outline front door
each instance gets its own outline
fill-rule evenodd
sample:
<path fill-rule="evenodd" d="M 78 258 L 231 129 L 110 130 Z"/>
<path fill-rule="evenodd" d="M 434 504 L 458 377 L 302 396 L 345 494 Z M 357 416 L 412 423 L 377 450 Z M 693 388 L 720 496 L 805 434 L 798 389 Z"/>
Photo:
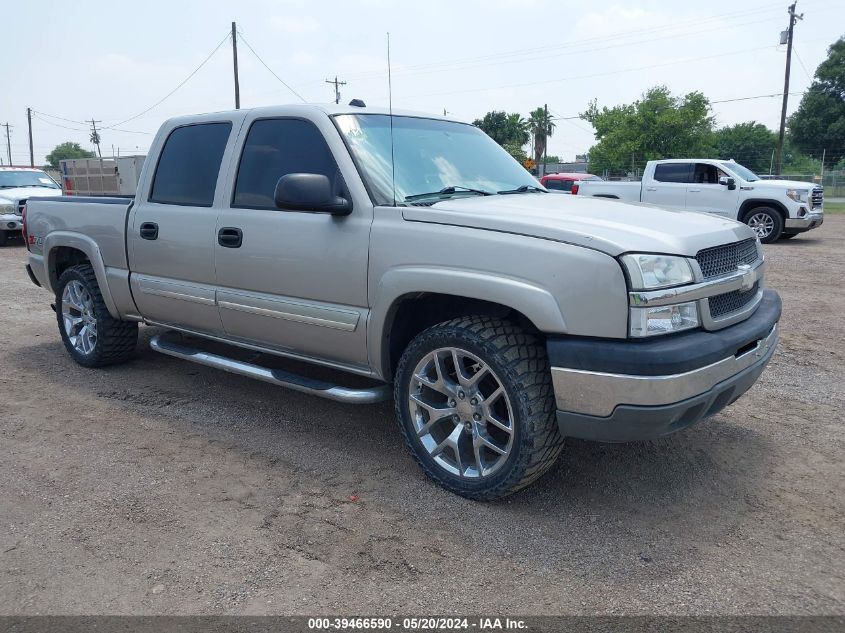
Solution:
<path fill-rule="evenodd" d="M 692 211 L 705 212 L 735 219 L 738 203 L 738 189 L 731 190 L 725 185 L 719 184 L 719 178 L 729 176 L 714 165 L 703 163 L 696 163 L 693 172 L 693 183 L 687 186 L 686 208 Z"/>
<path fill-rule="evenodd" d="M 128 223 L 128 251 L 131 271 L 130 284 L 136 304 L 142 316 L 148 320 L 213 334 L 223 333 L 215 300 L 214 250 L 218 209 L 214 204 L 219 174 L 233 125 L 231 121 L 217 121 L 177 127 L 170 132 L 161 151 L 154 175 L 145 182 L 146 191 L 142 191 Z"/>
<path fill-rule="evenodd" d="M 349 216 L 281 210 L 274 203 L 275 185 L 283 175 L 291 173 L 313 173 L 326 175 L 333 183 L 337 194 L 350 198 L 346 182 L 323 136 L 337 133 L 327 117 L 322 132 L 313 121 L 296 118 L 259 118 L 255 115 L 245 121 L 246 136 L 227 204 L 221 210 L 218 220 L 218 232 L 228 231 L 242 236 L 238 244 L 216 243 L 217 295 L 222 323 L 228 337 L 341 365 L 362 368 L 366 366 L 367 276 L 369 236 L 373 206 L 358 200 Z"/>

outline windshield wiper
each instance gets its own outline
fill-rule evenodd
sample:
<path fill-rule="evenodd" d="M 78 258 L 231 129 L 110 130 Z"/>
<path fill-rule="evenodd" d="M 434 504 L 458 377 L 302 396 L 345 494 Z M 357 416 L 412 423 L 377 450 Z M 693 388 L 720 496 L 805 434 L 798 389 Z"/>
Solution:
<path fill-rule="evenodd" d="M 438 191 L 416 194 L 408 196 L 405 196 L 405 201 L 411 201 L 438 195 L 445 195 L 459 193 L 472 193 L 483 196 L 494 195 L 490 192 L 458 185 L 456 186 L 448 186 Z"/>
<path fill-rule="evenodd" d="M 506 195 L 509 194 L 516 194 L 533 192 L 537 192 L 546 193 L 544 189 L 531 185 L 523 185 L 514 189 L 498 191 L 498 194 Z"/>

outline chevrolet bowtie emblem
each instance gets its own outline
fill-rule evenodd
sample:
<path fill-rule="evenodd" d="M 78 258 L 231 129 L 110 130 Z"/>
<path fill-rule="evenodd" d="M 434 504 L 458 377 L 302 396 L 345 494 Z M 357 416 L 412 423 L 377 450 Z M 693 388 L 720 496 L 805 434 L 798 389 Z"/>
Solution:
<path fill-rule="evenodd" d="M 737 267 L 742 274 L 740 290 L 747 291 L 751 290 L 755 282 L 755 274 L 750 265 L 744 264 L 739 264 Z"/>

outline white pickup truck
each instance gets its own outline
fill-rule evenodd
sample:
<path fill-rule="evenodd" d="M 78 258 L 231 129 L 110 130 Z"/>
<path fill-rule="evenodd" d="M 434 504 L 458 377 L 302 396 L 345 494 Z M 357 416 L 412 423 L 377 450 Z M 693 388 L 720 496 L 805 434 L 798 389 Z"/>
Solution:
<path fill-rule="evenodd" d="M 578 195 L 617 199 L 709 213 L 744 222 L 752 228 L 763 243 L 770 243 L 782 238 L 789 238 L 818 227 L 823 223 L 823 188 L 808 182 L 780 180 L 764 180 L 748 169 L 732 160 L 698 159 L 672 159 L 648 162 L 640 182 L 585 181 L 581 184 Z"/>

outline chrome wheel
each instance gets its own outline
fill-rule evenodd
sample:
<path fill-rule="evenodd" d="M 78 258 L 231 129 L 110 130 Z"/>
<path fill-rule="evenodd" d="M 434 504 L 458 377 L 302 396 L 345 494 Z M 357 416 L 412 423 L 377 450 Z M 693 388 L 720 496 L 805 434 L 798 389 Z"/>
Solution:
<path fill-rule="evenodd" d="M 408 400 L 410 415 L 419 441 L 436 463 L 449 473 L 465 478 L 477 478 L 489 476 L 502 467 L 511 453 L 514 437 L 514 417 L 512 407 L 501 381 L 492 369 L 474 354 L 457 348 L 440 348 L 425 355 L 416 366 L 412 374 Z"/>
<path fill-rule="evenodd" d="M 71 345 L 80 353 L 87 355 L 93 352 L 97 341 L 97 323 L 94 311 L 94 303 L 91 294 L 81 282 L 76 280 L 72 280 L 65 286 L 62 296 L 61 306 L 64 331 Z"/>
<path fill-rule="evenodd" d="M 760 212 L 753 215 L 747 221 L 748 226 L 754 231 L 758 238 L 762 239 L 771 235 L 774 229 L 774 220 L 769 214 Z"/>

